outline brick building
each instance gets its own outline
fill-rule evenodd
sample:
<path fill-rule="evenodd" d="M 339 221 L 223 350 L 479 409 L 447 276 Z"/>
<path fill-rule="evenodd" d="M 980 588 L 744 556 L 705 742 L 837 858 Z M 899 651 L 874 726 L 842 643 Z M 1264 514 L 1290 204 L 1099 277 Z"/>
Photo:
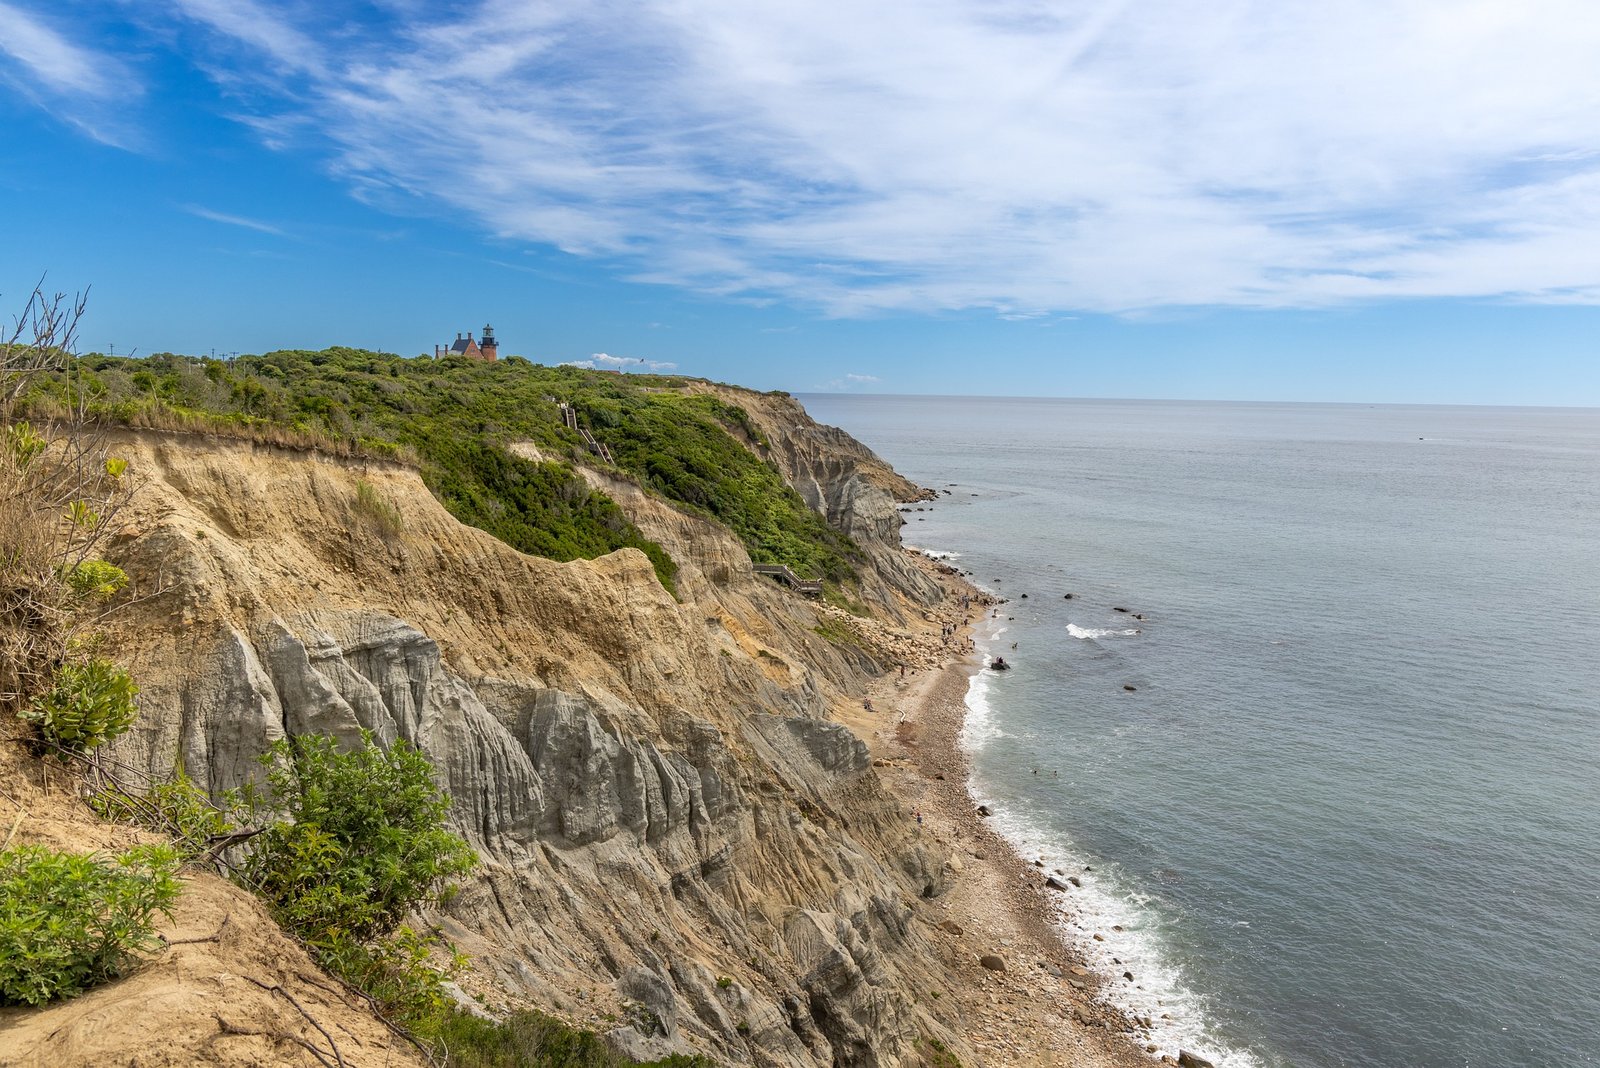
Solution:
<path fill-rule="evenodd" d="M 498 345 L 491 325 L 485 324 L 481 341 L 474 339 L 470 330 L 464 337 L 458 332 L 455 341 L 447 346 L 435 345 L 435 360 L 448 355 L 458 354 L 477 359 L 493 362 L 498 359 Z"/>

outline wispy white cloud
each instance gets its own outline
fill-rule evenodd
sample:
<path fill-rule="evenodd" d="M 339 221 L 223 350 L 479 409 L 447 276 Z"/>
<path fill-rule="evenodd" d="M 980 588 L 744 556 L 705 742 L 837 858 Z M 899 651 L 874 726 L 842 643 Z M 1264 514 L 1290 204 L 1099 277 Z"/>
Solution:
<path fill-rule="evenodd" d="M 4 24 L 4 32 L 0 32 L 0 50 L 22 65 L 37 83 L 55 92 L 98 98 L 108 97 L 120 91 L 119 80 L 113 73 L 119 65 L 91 49 L 73 42 L 67 36 L 11 4 L 0 2 L 0 24 Z"/>
<path fill-rule="evenodd" d="M 1044 3 L 1040 0 L 917 0 L 756 5 L 700 0 L 536 5 L 496 0 L 438 15 L 422 4 L 388 3 L 384 22 L 359 30 L 309 5 L 268 6 L 248 0 L 177 0 L 181 10 L 253 61 L 241 89 L 253 121 L 280 145 L 321 144 L 335 171 L 372 204 L 445 203 L 499 236 L 607 259 L 630 276 L 743 299 L 809 302 L 841 315 L 978 307 L 1012 318 L 1059 310 L 1129 311 L 1179 305 L 1305 306 L 1389 298 L 1452 296 L 1559 302 L 1600 302 L 1600 25 L 1589 0 L 1351 0 L 1335 5 L 1279 0 Z"/>
<path fill-rule="evenodd" d="M 678 365 L 672 362 L 658 361 L 633 357 L 619 357 L 603 353 L 596 353 L 586 360 L 565 362 L 561 365 L 592 369 L 603 369 L 629 371 L 657 372 L 675 370 Z"/>
<path fill-rule="evenodd" d="M 182 210 L 197 217 L 210 221 L 251 230 L 276 236 L 289 236 L 282 228 L 271 224 L 241 216 L 220 212 L 198 205 L 182 205 Z"/>
<path fill-rule="evenodd" d="M 93 138 L 108 144 L 126 146 L 135 141 L 120 110 L 143 94 L 143 87 L 122 62 L 110 55 L 73 39 L 66 31 L 73 23 L 40 18 L 10 3 L 0 0 L 0 77 L 34 103 Z"/>
<path fill-rule="evenodd" d="M 877 376 L 865 374 L 848 373 L 844 376 L 846 381 L 853 383 L 860 384 L 878 383 L 882 380 Z"/>

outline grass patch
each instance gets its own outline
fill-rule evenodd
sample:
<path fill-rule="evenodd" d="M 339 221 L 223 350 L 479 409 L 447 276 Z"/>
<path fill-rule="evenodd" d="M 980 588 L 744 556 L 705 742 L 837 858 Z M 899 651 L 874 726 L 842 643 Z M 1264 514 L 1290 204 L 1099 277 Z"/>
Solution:
<path fill-rule="evenodd" d="M 698 1056 L 677 1055 L 651 1062 L 638 1062 L 613 1054 L 598 1036 L 532 1010 L 516 1013 L 503 1021 L 492 1022 L 458 1011 L 441 1020 L 436 1031 L 429 1037 L 441 1052 L 448 1050 L 450 1068 L 637 1068 L 714 1068 L 714 1062 Z"/>
<path fill-rule="evenodd" d="M 814 632 L 832 643 L 860 647 L 862 643 L 860 638 L 856 631 L 847 624 L 839 620 L 829 618 L 821 621 L 813 628 Z"/>
<path fill-rule="evenodd" d="M 823 602 L 860 618 L 871 618 L 871 612 L 864 603 L 852 596 L 856 589 L 836 582 L 824 582 L 821 598 Z"/>
<path fill-rule="evenodd" d="M 362 518 L 385 539 L 397 537 L 403 529 L 403 518 L 399 507 L 389 499 L 383 496 L 365 479 L 357 481 L 356 496 L 353 507 L 356 514 Z"/>

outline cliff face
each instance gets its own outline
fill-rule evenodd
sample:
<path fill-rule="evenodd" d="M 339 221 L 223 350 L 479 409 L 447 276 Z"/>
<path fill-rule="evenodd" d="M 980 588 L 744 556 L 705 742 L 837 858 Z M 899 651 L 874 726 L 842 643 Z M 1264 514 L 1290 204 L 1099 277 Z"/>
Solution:
<path fill-rule="evenodd" d="M 938 585 L 906 561 L 900 547 L 898 502 L 929 499 L 937 495 L 907 480 L 865 446 L 840 429 L 816 422 L 794 398 L 784 393 L 759 393 L 722 385 L 700 386 L 726 402 L 743 407 L 764 440 L 748 443 L 760 455 L 772 462 L 812 509 L 823 515 L 830 525 L 852 537 L 866 553 L 884 583 L 922 605 L 933 604 L 939 597 Z M 895 602 L 868 589 L 876 606 L 894 612 Z"/>
<path fill-rule="evenodd" d="M 116 640 L 143 687 L 143 717 L 112 755 L 161 776 L 180 765 L 214 792 L 259 776 L 254 756 L 285 732 L 409 738 L 427 752 L 454 801 L 453 821 L 481 852 L 485 864 L 438 922 L 474 961 L 473 989 L 495 1006 L 527 1001 L 611 1032 L 615 1044 L 640 1056 L 694 1050 L 734 1063 L 795 1066 L 920 1064 L 930 1038 L 962 1050 L 951 1008 L 917 998 L 941 967 L 910 902 L 943 891 L 943 864 L 922 849 L 853 735 L 828 719 L 878 666 L 863 647 L 819 637 L 817 608 L 751 573 L 743 550 L 722 527 L 678 512 L 620 483 L 604 487 L 680 562 L 679 602 L 660 587 L 645 556 L 633 550 L 566 564 L 525 556 L 451 518 L 409 469 L 189 438 L 128 437 L 121 451 L 146 482 L 111 553 L 153 595 L 121 615 Z M 893 497 L 914 495 L 794 406 L 737 393 L 770 442 L 778 466 L 867 552 L 866 594 L 898 613 L 919 612 L 939 589 L 903 559 Z M 364 511 L 361 494 L 397 508 L 398 530 Z"/>

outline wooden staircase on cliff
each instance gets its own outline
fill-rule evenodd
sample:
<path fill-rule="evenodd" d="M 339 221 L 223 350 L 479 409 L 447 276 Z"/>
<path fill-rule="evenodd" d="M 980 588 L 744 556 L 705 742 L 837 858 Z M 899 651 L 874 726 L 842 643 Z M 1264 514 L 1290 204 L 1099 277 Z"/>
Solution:
<path fill-rule="evenodd" d="M 753 573 L 770 576 L 803 594 L 819 597 L 824 587 L 821 578 L 811 579 L 802 578 L 785 565 L 752 564 Z"/>
<path fill-rule="evenodd" d="M 597 440 L 588 428 L 580 425 L 574 408 L 563 401 L 559 403 L 560 408 L 565 426 L 579 435 L 591 452 L 609 464 L 614 464 L 613 456 L 607 445 Z"/>

